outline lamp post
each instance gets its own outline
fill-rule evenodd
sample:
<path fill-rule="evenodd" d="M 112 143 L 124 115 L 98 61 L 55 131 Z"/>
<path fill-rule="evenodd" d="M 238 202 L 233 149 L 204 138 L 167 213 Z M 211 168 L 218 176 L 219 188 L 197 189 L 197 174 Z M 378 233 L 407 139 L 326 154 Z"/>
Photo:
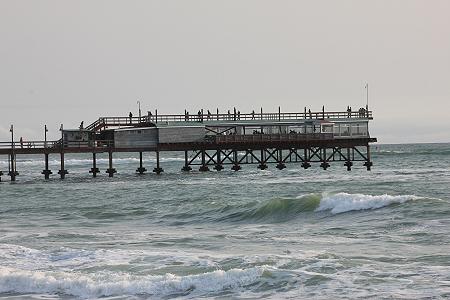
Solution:
<path fill-rule="evenodd" d="M 47 134 L 48 130 L 47 125 L 44 125 L 44 148 L 47 148 Z"/>
<path fill-rule="evenodd" d="M 15 158 L 14 147 L 15 149 L 14 140 L 14 127 L 12 124 L 10 128 L 11 136 L 11 162 L 10 160 L 11 165 L 9 174 L 11 178 L 11 181 L 15 181 L 16 177 Z"/>
<path fill-rule="evenodd" d="M 141 104 L 139 100 L 137 102 L 138 106 L 139 118 L 139 123 L 141 120 L 141 111 L 140 104 Z"/>

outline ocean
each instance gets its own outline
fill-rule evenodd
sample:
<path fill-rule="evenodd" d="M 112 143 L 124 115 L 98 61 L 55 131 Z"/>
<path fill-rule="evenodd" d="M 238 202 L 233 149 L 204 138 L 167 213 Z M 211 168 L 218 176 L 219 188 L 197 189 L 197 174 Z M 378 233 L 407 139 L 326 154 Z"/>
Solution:
<path fill-rule="evenodd" d="M 114 155 L 114 163 L 118 173 L 112 178 L 106 177 L 107 155 L 99 155 L 98 166 L 102 173 L 95 179 L 88 172 L 91 167 L 91 155 L 66 155 L 66 167 L 70 172 L 63 181 L 58 178 L 59 160 L 57 155 L 50 155 L 50 167 L 54 174 L 47 182 L 40 173 L 43 168 L 43 156 L 18 156 L 17 168 L 20 174 L 14 184 L 4 175 L 0 184 L 0 298 L 5 299 L 199 299 L 450 299 L 450 144 L 414 144 L 409 145 L 376 145 L 372 147 L 373 169 L 369 172 L 358 162 L 350 173 L 342 163 L 334 163 L 325 171 L 315 164 L 308 170 L 303 170 L 299 164 L 287 164 L 287 169 L 281 171 L 270 165 L 268 170 L 258 170 L 255 165 L 244 165 L 241 171 L 235 172 L 228 168 L 220 171 L 182 173 L 183 155 L 175 153 L 162 153 L 163 174 L 157 175 L 151 172 L 155 165 L 154 154 L 144 153 L 144 165 L 149 171 L 141 177 L 134 172 L 139 163 L 137 154 L 127 153 Z M 0 157 L 0 170 L 7 171 L 7 157 Z"/>

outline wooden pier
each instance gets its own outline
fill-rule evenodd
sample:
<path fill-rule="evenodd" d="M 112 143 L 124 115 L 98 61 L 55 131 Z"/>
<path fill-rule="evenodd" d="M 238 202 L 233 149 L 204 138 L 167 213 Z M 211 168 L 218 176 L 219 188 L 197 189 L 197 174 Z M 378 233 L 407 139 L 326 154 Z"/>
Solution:
<path fill-rule="evenodd" d="M 56 154 L 60 155 L 60 168 L 57 173 L 62 180 L 69 174 L 65 167 L 65 155 L 75 153 L 88 153 L 92 155 L 92 168 L 88 171 L 96 178 L 100 172 L 97 166 L 97 153 L 108 153 L 108 168 L 104 171 L 112 178 L 117 171 L 114 167 L 114 153 L 133 152 L 139 154 L 139 164 L 136 170 L 137 174 L 144 174 L 147 170 L 143 164 L 143 152 L 156 152 L 156 164 L 153 170 L 157 175 L 164 172 L 159 160 L 161 153 L 173 151 L 184 152 L 184 164 L 181 169 L 187 173 L 197 166 L 199 171 L 222 170 L 227 166 L 236 171 L 240 170 L 242 165 L 255 164 L 261 171 L 272 164 L 281 171 L 289 164 L 298 163 L 306 170 L 316 163 L 325 170 L 333 163 L 340 162 L 349 172 L 356 161 L 369 170 L 371 169 L 370 143 L 376 142 L 376 138 L 370 137 L 368 123 L 373 119 L 371 111 L 361 109 L 356 112 L 327 112 L 323 110 L 318 112 L 284 113 L 279 110 L 275 113 L 254 112 L 242 114 L 234 109 L 225 113 L 200 111 L 192 116 L 188 112 L 178 115 L 159 115 L 157 111 L 141 117 L 102 117 L 85 128 L 61 130 L 62 138 L 55 141 L 15 141 L 13 136 L 10 142 L 0 142 L 0 154 L 8 157 L 8 171 L 0 169 L 0 182 L 2 175 L 8 175 L 13 182 L 19 175 L 16 164 L 17 155 L 43 155 L 43 176 L 48 180 L 53 173 L 49 168 L 49 154 Z"/>

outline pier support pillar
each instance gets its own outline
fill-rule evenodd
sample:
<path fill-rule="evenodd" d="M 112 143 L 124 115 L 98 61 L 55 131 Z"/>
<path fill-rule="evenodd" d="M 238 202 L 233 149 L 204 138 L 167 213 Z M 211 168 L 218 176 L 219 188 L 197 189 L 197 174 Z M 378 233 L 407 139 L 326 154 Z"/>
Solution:
<path fill-rule="evenodd" d="M 351 161 L 350 152 L 350 148 L 347 148 L 347 160 L 344 165 L 345 166 L 347 167 L 347 171 L 351 171 L 352 165 L 353 167 L 353 162 Z"/>
<path fill-rule="evenodd" d="M 286 166 L 283 162 L 283 159 L 282 150 L 280 149 L 277 154 L 278 158 L 278 163 L 276 167 L 277 169 L 282 170 L 285 168 L 286 168 Z"/>
<path fill-rule="evenodd" d="M 45 179 L 49 179 L 49 177 L 52 173 L 51 169 L 50 171 L 49 168 L 49 154 L 47 153 L 45 153 L 45 169 L 40 173 L 44 175 Z"/>
<path fill-rule="evenodd" d="M 239 166 L 237 151 L 235 149 L 233 152 L 233 160 L 234 164 L 231 169 L 235 171 L 239 171 L 241 168 L 240 164 Z"/>
<path fill-rule="evenodd" d="M 304 149 L 304 161 L 301 165 L 305 170 L 311 167 L 311 164 L 309 162 L 308 153 L 308 149 Z"/>
<path fill-rule="evenodd" d="M 367 171 L 371 171 L 371 166 L 372 168 L 373 164 L 371 161 L 370 147 L 368 144 L 367 149 L 367 159 L 365 163 L 364 164 L 365 167 L 366 165 Z"/>
<path fill-rule="evenodd" d="M 136 169 L 136 173 L 137 171 L 141 176 L 145 172 L 147 171 L 146 168 L 143 167 L 143 153 L 141 152 L 139 152 L 139 159 L 140 165 L 139 163 L 139 168 Z"/>
<path fill-rule="evenodd" d="M 153 169 L 153 173 L 154 172 L 157 174 L 159 174 L 163 172 L 163 170 L 160 166 L 160 158 L 159 151 L 156 151 L 156 162 L 157 164 L 156 168 Z"/>
<path fill-rule="evenodd" d="M 182 169 L 182 171 L 188 172 L 192 170 L 192 169 L 189 165 L 188 155 L 188 151 L 184 151 L 185 153 L 184 152 L 185 159 L 185 163 Z"/>
<path fill-rule="evenodd" d="M 59 171 L 58 170 L 58 174 L 59 174 L 61 179 L 65 179 L 65 175 L 69 173 L 68 172 L 65 168 L 64 163 L 65 165 L 64 158 L 64 152 L 61 152 L 60 155 L 61 160 L 60 158 L 61 167 Z"/>
<path fill-rule="evenodd" d="M 206 164 L 206 151 L 204 150 L 202 150 L 201 154 L 202 164 L 200 168 L 199 167 L 199 171 L 204 172 L 209 171 L 209 167 Z"/>
<path fill-rule="evenodd" d="M 96 153 L 92 153 L 93 155 L 93 165 L 90 171 L 88 172 L 91 173 L 94 178 L 97 177 L 97 173 L 100 173 L 99 169 L 97 168 L 96 161 Z"/>
<path fill-rule="evenodd" d="M 113 177 L 115 172 L 117 172 L 115 168 L 113 168 L 113 152 L 111 151 L 108 152 L 109 160 L 109 167 L 106 171 L 107 174 L 108 172 L 109 177 Z"/>
<path fill-rule="evenodd" d="M 215 170 L 217 171 L 221 171 L 223 168 L 221 160 L 221 151 L 219 150 L 217 150 L 216 156 L 216 160 L 217 162 L 214 167 Z"/>
<path fill-rule="evenodd" d="M 321 152 L 321 154 L 322 162 L 320 166 L 325 170 L 330 167 L 330 165 L 327 160 L 327 158 L 326 149 L 322 149 Z"/>
<path fill-rule="evenodd" d="M 9 175 L 11 179 L 9 180 L 14 181 L 16 180 L 16 176 L 19 174 L 16 169 L 16 157 L 14 153 L 13 153 L 9 155 L 10 159 L 10 163 L 8 175 Z"/>
<path fill-rule="evenodd" d="M 262 149 L 260 155 L 260 164 L 258 166 L 259 169 L 264 170 L 268 168 L 267 164 L 265 162 L 265 151 L 266 150 Z"/>

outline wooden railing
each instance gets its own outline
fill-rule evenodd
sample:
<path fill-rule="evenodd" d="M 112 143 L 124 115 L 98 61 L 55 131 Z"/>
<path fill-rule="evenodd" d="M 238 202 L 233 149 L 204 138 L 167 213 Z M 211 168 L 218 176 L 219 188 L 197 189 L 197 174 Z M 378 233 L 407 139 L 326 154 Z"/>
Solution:
<path fill-rule="evenodd" d="M 256 121 L 260 120 L 271 121 L 279 121 L 306 120 L 310 119 L 314 120 L 333 119 L 372 119 L 372 111 L 332 112 L 310 112 L 292 113 L 288 112 L 270 113 L 242 113 L 236 112 L 211 114 L 213 113 L 183 114 L 149 115 L 138 117 L 102 117 L 97 120 L 85 128 L 86 130 L 99 131 L 106 129 L 108 127 L 131 126 L 136 126 L 148 124 L 154 124 L 168 122 L 198 122 L 221 121 Z"/>
<path fill-rule="evenodd" d="M 330 140 L 334 138 L 333 133 L 314 133 L 306 134 L 292 133 L 287 134 L 263 134 L 241 135 L 221 135 L 211 136 L 207 138 L 217 143 L 227 143 L 234 142 L 238 143 L 259 142 L 264 142 L 297 141 L 301 141 Z"/>

